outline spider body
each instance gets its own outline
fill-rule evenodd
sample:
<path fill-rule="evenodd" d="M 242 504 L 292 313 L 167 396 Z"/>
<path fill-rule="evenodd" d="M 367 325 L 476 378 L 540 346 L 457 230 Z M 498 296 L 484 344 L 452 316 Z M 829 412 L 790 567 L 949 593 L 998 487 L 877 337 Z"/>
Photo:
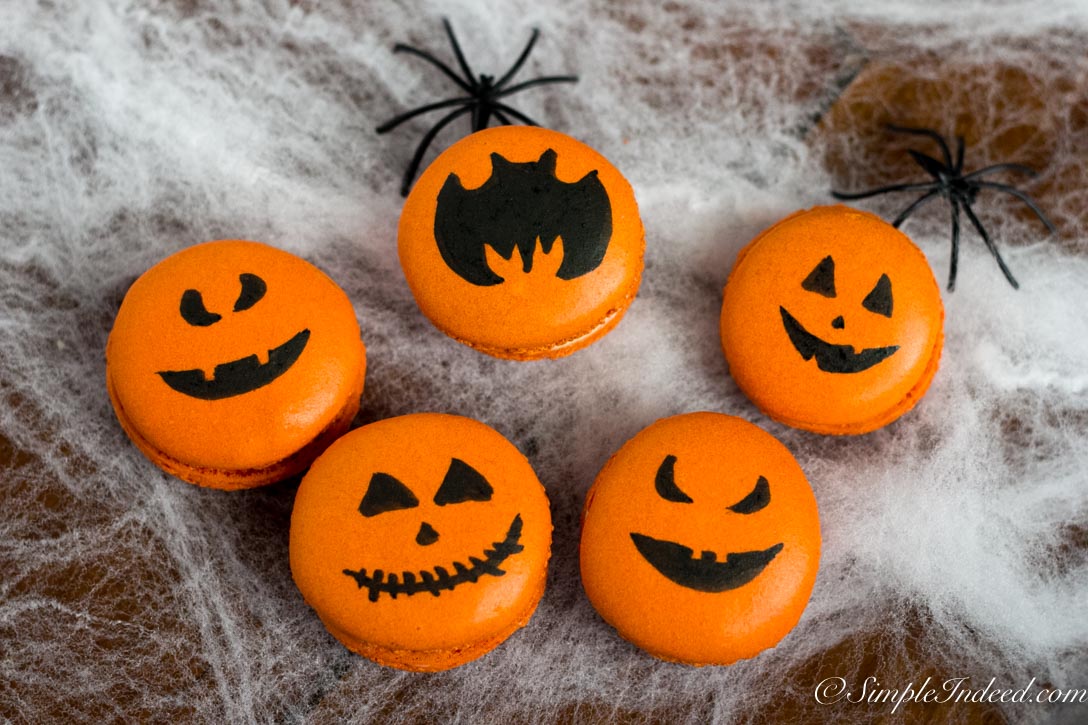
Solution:
<path fill-rule="evenodd" d="M 924 191 L 891 222 L 897 228 L 915 211 L 936 198 L 945 198 L 950 203 L 952 224 L 951 253 L 948 290 L 954 290 L 958 264 L 961 210 L 980 235 L 1005 277 L 1013 288 L 1019 288 L 1019 284 L 1008 268 L 996 246 L 974 211 L 973 206 L 980 191 L 990 189 L 1012 195 L 1024 202 L 1052 233 L 1056 231 L 1053 224 L 1028 194 L 1010 185 L 984 180 L 984 176 L 1003 171 L 1014 171 L 1034 176 L 1037 172 L 1026 166 L 1015 163 L 1000 163 L 967 173 L 963 172 L 965 145 L 962 135 L 956 137 L 956 152 L 954 160 L 948 142 L 933 129 L 888 126 L 890 131 L 927 137 L 936 142 L 941 153 L 941 160 L 913 149 L 907 149 L 912 158 L 932 177 L 932 181 L 897 184 L 855 193 L 831 192 L 836 199 L 845 200 L 863 199 L 885 193 L 904 191 Z"/>
<path fill-rule="evenodd" d="M 539 30 L 534 29 L 529 40 L 514 64 L 496 81 L 494 76 L 485 74 L 475 75 L 468 64 L 448 20 L 442 19 L 460 70 L 460 75 L 449 66 L 427 51 L 400 43 L 394 45 L 394 52 L 406 52 L 422 58 L 437 68 L 467 95 L 457 96 L 421 106 L 399 115 L 376 128 L 376 133 L 383 134 L 417 116 L 445 108 L 454 109 L 437 121 L 422 138 L 405 173 L 401 189 L 402 196 L 407 196 L 429 145 L 443 128 L 460 116 L 471 114 L 473 132 L 487 128 L 493 117 L 503 125 L 511 125 L 511 118 L 528 125 L 538 125 L 535 121 L 506 103 L 502 99 L 531 87 L 545 84 L 578 81 L 577 76 L 545 76 L 509 85 L 528 57 L 539 35 Z"/>

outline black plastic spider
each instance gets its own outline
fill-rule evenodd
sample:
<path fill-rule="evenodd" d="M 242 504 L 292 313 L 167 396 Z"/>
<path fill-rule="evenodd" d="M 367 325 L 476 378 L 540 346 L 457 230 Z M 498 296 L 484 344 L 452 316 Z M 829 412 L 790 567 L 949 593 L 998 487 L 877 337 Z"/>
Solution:
<path fill-rule="evenodd" d="M 507 86 L 527 59 L 539 35 L 539 29 L 533 29 L 530 39 L 513 65 L 496 81 L 493 76 L 483 74 L 475 77 L 464 56 L 448 20 L 442 20 L 462 73 L 460 77 L 450 67 L 426 51 L 400 43 L 394 46 L 394 52 L 406 52 L 419 56 L 434 65 L 468 95 L 455 97 L 422 106 L 397 116 L 376 128 L 376 133 L 383 134 L 392 130 L 405 121 L 437 109 L 452 107 L 457 108 L 439 120 L 423 137 L 404 176 L 401 192 L 406 197 L 413 182 L 427 148 L 440 131 L 457 117 L 472 112 L 472 132 L 487 128 L 493 115 L 502 125 L 511 125 L 510 116 L 528 125 L 537 126 L 535 121 L 499 100 L 531 87 L 543 84 L 578 81 L 578 76 L 545 76 Z"/>
<path fill-rule="evenodd" d="M 933 181 L 892 185 L 857 193 L 830 192 L 836 199 L 845 200 L 863 199 L 887 192 L 906 191 L 926 191 L 923 195 L 915 200 L 896 217 L 892 224 L 898 228 L 911 213 L 938 196 L 948 199 L 952 213 L 952 243 L 948 291 L 954 290 L 958 261 L 960 225 L 959 215 L 961 208 L 980 235 L 1012 287 L 1017 290 L 1020 286 L 1006 265 L 994 243 L 971 207 L 981 189 L 992 189 L 1010 194 L 1022 200 L 1048 228 L 1052 234 L 1057 230 L 1029 195 L 1010 185 L 981 180 L 982 176 L 1001 171 L 1016 171 L 1035 176 L 1036 172 L 1025 165 L 1001 162 L 963 175 L 964 141 L 963 136 L 956 136 L 957 146 L 954 164 L 947 141 L 933 129 L 903 127 L 891 125 L 887 129 L 896 132 L 924 136 L 932 139 L 939 145 L 944 162 L 913 149 L 907 149 L 913 159 L 933 177 Z"/>

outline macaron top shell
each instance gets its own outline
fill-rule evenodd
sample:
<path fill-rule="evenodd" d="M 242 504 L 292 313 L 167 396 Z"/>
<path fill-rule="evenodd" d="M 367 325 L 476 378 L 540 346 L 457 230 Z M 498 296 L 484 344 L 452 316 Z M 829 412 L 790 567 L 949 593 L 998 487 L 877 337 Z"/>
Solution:
<path fill-rule="evenodd" d="M 884 425 L 912 407 L 923 394 L 935 372 L 942 345 L 943 309 L 939 289 L 923 253 L 900 231 L 874 215 L 843 206 L 828 206 L 795 213 L 761 233 L 741 252 L 725 287 L 721 319 L 722 346 L 733 378 L 749 398 L 769 416 L 788 425 L 824 433 L 863 433 Z"/>
<path fill-rule="evenodd" d="M 423 313 L 442 331 L 465 344 L 497 356 L 527 359 L 570 353 L 581 345 L 575 344 L 623 312 L 636 293 L 643 265 L 644 235 L 633 191 L 622 175 L 599 153 L 569 136 L 539 127 L 503 126 L 474 133 L 448 148 L 424 171 L 404 204 L 399 229 L 399 254 L 405 277 Z"/>
<path fill-rule="evenodd" d="M 787 449 L 773 437 L 745 420 L 705 411 L 658 420 L 629 440 L 608 462 L 589 491 L 584 509 L 580 556 L 583 586 L 594 607 L 623 637 L 660 658 L 694 664 L 727 664 L 773 646 L 796 624 L 810 596 L 818 566 L 821 545 L 816 501 L 800 467 Z"/>
<path fill-rule="evenodd" d="M 191 467 L 239 471 L 262 468 L 295 454 L 333 422 L 352 394 L 357 396 L 366 354 L 352 305 L 343 291 L 319 269 L 294 255 L 257 242 L 226 240 L 191 246 L 156 264 L 133 283 L 122 303 L 106 346 L 107 375 L 119 416 L 155 451 Z"/>
<path fill-rule="evenodd" d="M 510 631 L 512 622 L 524 621 L 536 605 L 543 587 L 550 550 L 551 523 L 548 499 L 527 459 L 499 433 L 478 421 L 446 414 L 422 413 L 383 420 L 349 432 L 327 449 L 313 464 L 298 489 L 291 520 L 290 561 L 293 577 L 304 597 L 335 635 L 373 650 L 425 652 L 466 648 Z"/>

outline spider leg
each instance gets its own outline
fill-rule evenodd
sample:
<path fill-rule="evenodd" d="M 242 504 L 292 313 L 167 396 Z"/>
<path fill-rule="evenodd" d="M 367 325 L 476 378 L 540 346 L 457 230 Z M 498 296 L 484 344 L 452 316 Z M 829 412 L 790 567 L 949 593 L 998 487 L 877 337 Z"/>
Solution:
<path fill-rule="evenodd" d="M 459 108 L 448 114 L 436 123 L 423 137 L 407 169 L 403 179 L 401 190 L 402 196 L 407 196 L 425 153 L 430 144 L 438 133 L 447 125 L 459 116 L 472 111 L 472 106 Z"/>
<path fill-rule="evenodd" d="M 474 99 L 463 97 L 459 97 L 425 105 L 399 115 L 377 127 L 375 133 L 383 134 L 394 129 L 402 123 L 407 121 L 417 116 L 442 108 L 459 105 L 465 105 L 473 103 Z"/>
<path fill-rule="evenodd" d="M 957 143 L 956 160 L 954 171 L 956 175 L 962 174 L 965 151 L 965 140 L 963 136 L 956 135 L 956 139 Z"/>
<path fill-rule="evenodd" d="M 942 177 L 952 173 L 952 169 L 943 165 L 940 161 L 928 155 L 913 149 L 908 149 L 909 155 L 926 171 L 938 182 L 942 181 Z"/>
<path fill-rule="evenodd" d="M 429 53 L 417 48 L 403 44 L 398 43 L 393 47 L 393 52 L 406 52 L 420 57 L 429 62 L 436 67 L 466 92 L 470 94 L 474 92 L 474 85 L 469 85 L 461 78 L 447 65 Z"/>
<path fill-rule="evenodd" d="M 949 198 L 951 203 L 952 233 L 949 277 L 947 289 L 949 292 L 953 291 L 957 274 L 958 266 L 959 249 L 960 227 L 960 206 L 957 198 L 954 196 Z"/>
<path fill-rule="evenodd" d="M 963 209 L 971 223 L 981 235 L 986 245 L 994 257 L 1009 283 L 1015 289 L 1019 289 L 1019 284 L 1008 269 L 995 245 L 973 211 L 969 203 L 963 202 Z"/>
<path fill-rule="evenodd" d="M 502 125 L 512 125 L 512 124 L 509 118 L 499 110 L 494 110 L 493 112 L 496 118 L 500 121 Z"/>
<path fill-rule="evenodd" d="M 1057 233 L 1057 229 L 1051 221 L 1042 211 L 1028 194 L 1008 185 L 991 182 L 979 181 L 976 185 L 983 188 L 989 188 L 1008 193 L 1022 200 L 1040 219 L 1047 227 L 1051 233 Z"/>
<path fill-rule="evenodd" d="M 953 167 L 952 157 L 947 143 L 944 138 L 934 130 L 926 128 L 905 127 L 891 124 L 886 127 L 893 132 L 904 133 L 928 137 L 936 142 L 940 148 L 946 164 L 949 168 Z"/>
<path fill-rule="evenodd" d="M 502 90 L 492 96 L 495 98 L 499 98 L 513 94 L 525 89 L 539 85 L 554 83 L 569 82 L 578 82 L 578 76 L 568 75 L 566 76 L 547 76 L 538 78 L 523 82 Z"/>
<path fill-rule="evenodd" d="M 898 215 L 892 223 L 892 226 L 898 228 L 912 212 L 919 208 L 933 199 L 940 193 L 940 189 L 933 189 L 915 200 Z"/>
<path fill-rule="evenodd" d="M 1005 170 L 1009 170 L 1018 171 L 1033 176 L 1037 176 L 1037 172 L 1032 168 L 1021 164 L 1013 163 L 1001 163 L 982 168 L 965 175 L 963 178 L 967 180 L 973 179 L 987 174 Z"/>
<path fill-rule="evenodd" d="M 497 102 L 493 104 L 497 114 L 500 111 L 507 113 L 521 121 L 527 125 L 534 126 L 538 126 L 539 124 L 529 117 L 513 108 L 505 104 Z"/>
<path fill-rule="evenodd" d="M 927 191 L 935 189 L 938 185 L 936 182 L 921 182 L 919 183 L 900 184 L 876 188 L 868 191 L 851 193 L 843 192 L 832 190 L 831 195 L 835 198 L 841 200 L 852 200 L 868 198 L 874 196 L 884 193 L 902 191 L 909 191 L 922 190 Z"/>
<path fill-rule="evenodd" d="M 478 84 L 473 73 L 468 64 L 465 58 L 448 19 L 443 17 L 443 23 L 448 37 L 450 41 L 456 57 L 465 78 L 470 84 L 473 89 L 478 88 Z"/>
<path fill-rule="evenodd" d="M 520 69 L 528 57 L 538 38 L 539 34 L 539 29 L 533 28 L 530 38 L 525 47 L 515 62 L 499 80 L 494 84 L 493 88 L 497 89 L 501 89 L 503 85 L 513 78 Z"/>

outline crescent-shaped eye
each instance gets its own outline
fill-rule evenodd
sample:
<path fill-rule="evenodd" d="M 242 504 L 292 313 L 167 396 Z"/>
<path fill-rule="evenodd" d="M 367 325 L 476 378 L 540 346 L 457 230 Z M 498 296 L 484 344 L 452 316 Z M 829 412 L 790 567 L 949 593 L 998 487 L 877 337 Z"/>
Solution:
<path fill-rule="evenodd" d="M 728 507 L 731 511 L 742 514 L 752 514 L 766 507 L 770 501 L 770 495 L 769 484 L 767 480 L 764 476 L 760 476 L 755 486 L 751 492 L 740 501 L 732 506 Z"/>
<path fill-rule="evenodd" d="M 672 502 L 683 503 L 694 503 L 692 498 L 679 489 L 674 480 L 674 467 L 677 459 L 675 455 L 667 455 L 657 471 L 655 482 L 655 488 L 658 494 L 664 499 Z"/>
<path fill-rule="evenodd" d="M 238 312 L 246 310 L 250 308 L 258 302 L 265 295 L 267 288 L 266 284 L 258 275 L 247 273 L 242 273 L 239 278 L 242 285 L 241 292 L 234 306 L 233 311 Z"/>
<path fill-rule="evenodd" d="M 221 320 L 221 315 L 209 312 L 204 305 L 200 291 L 189 289 L 183 293 L 180 304 L 180 313 L 183 319 L 190 325 L 202 327 L 209 326 Z"/>

